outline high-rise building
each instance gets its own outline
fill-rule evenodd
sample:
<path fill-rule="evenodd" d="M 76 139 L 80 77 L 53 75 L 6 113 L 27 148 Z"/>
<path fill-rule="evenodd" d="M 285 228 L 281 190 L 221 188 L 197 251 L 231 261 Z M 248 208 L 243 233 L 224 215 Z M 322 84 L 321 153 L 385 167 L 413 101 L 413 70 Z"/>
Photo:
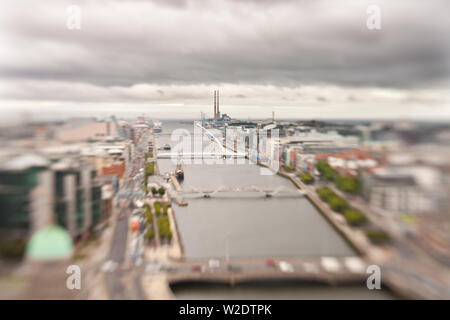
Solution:
<path fill-rule="evenodd" d="M 66 229 L 72 238 L 77 238 L 94 226 L 102 217 L 102 185 L 96 181 L 96 170 L 94 165 L 79 158 L 66 156 L 62 159 L 50 158 L 33 153 L 18 153 L 3 154 L 0 161 L 0 256 L 5 258 L 20 257 L 30 236 L 39 230 L 53 224 L 57 224 Z"/>

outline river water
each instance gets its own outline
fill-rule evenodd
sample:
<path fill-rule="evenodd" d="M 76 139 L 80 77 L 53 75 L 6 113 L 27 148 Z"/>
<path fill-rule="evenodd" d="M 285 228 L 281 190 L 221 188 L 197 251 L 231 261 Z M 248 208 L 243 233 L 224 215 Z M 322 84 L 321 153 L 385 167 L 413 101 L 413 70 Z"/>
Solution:
<path fill-rule="evenodd" d="M 274 300 L 310 300 L 314 299 L 321 300 L 337 299 L 344 300 L 364 299 L 377 300 L 383 300 L 394 299 L 395 297 L 385 290 L 369 290 L 364 286 L 349 285 L 333 286 L 314 284 L 277 282 L 273 283 L 267 283 L 249 284 L 242 284 L 232 287 L 227 285 L 209 284 L 185 284 L 171 286 L 178 300 L 216 300 L 220 299 L 229 300 L 241 300 L 246 299 L 265 300 L 269 299 Z"/>
<path fill-rule="evenodd" d="M 279 195 L 267 199 L 262 194 L 249 193 L 221 193 L 207 199 L 197 196 L 187 198 L 188 206 L 182 207 L 173 205 L 184 249 L 186 259 L 191 260 L 202 258 L 224 258 L 227 253 L 231 257 L 285 257 L 352 256 L 356 253 L 306 198 Z M 232 187 L 242 187 L 255 186 L 273 189 L 280 187 L 296 190 L 295 186 L 288 180 L 277 175 L 261 175 L 261 167 L 253 164 L 183 164 L 185 178 L 181 185 L 184 189 L 211 189 L 223 186 Z M 248 286 L 225 290 L 219 286 L 193 286 L 187 290 L 182 286 L 177 297 L 199 299 L 206 297 L 243 298 L 250 296 L 271 298 L 270 292 L 280 292 L 281 297 L 302 298 L 306 292 L 293 285 L 275 287 L 255 288 Z M 178 128 L 183 128 L 193 132 L 193 125 L 171 121 L 163 124 L 163 135 L 156 136 L 156 146 L 159 147 L 167 143 L 174 147 L 178 141 L 172 141 L 170 136 L 164 135 Z M 171 159 L 158 159 L 158 165 L 161 173 L 173 171 L 176 165 Z M 325 290 L 320 286 L 308 291 L 313 298 L 319 291 L 331 293 L 340 291 L 337 289 Z M 356 289 L 352 291 L 350 287 L 344 287 L 342 293 L 342 298 L 359 295 Z M 339 298 L 339 295 L 331 294 L 332 297 Z M 363 290 L 368 291 L 364 286 Z"/>

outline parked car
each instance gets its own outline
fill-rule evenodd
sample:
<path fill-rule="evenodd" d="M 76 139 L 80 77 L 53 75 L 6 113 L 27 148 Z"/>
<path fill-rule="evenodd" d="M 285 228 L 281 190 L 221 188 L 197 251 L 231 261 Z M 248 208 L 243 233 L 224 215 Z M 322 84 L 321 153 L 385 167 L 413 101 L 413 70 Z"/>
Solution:
<path fill-rule="evenodd" d="M 275 260 L 271 259 L 267 259 L 265 263 L 266 263 L 266 266 L 274 268 L 276 267 L 276 263 Z"/>
<path fill-rule="evenodd" d="M 210 259 L 208 263 L 209 268 L 212 269 L 218 269 L 220 266 L 220 261 L 216 259 Z"/>
<path fill-rule="evenodd" d="M 293 266 L 289 263 L 284 261 L 280 261 L 279 263 L 279 267 L 282 272 L 289 273 L 293 272 L 294 270 Z"/>
<path fill-rule="evenodd" d="M 228 271 L 233 272 L 238 272 L 242 270 L 242 267 L 238 265 L 229 264 L 227 267 Z"/>
<path fill-rule="evenodd" d="M 197 272 L 201 272 L 202 270 L 202 266 L 200 265 L 193 265 L 192 267 L 192 271 Z"/>
<path fill-rule="evenodd" d="M 151 263 L 146 266 L 146 272 L 153 273 L 158 272 L 162 270 L 162 264 L 155 263 Z"/>
<path fill-rule="evenodd" d="M 175 266 L 167 264 L 163 264 L 162 266 L 162 270 L 169 272 L 176 272 L 177 270 L 177 268 Z"/>
<path fill-rule="evenodd" d="M 110 260 L 108 260 L 103 264 L 102 269 L 103 272 L 114 272 L 116 271 L 118 267 L 118 263 L 114 261 Z"/>

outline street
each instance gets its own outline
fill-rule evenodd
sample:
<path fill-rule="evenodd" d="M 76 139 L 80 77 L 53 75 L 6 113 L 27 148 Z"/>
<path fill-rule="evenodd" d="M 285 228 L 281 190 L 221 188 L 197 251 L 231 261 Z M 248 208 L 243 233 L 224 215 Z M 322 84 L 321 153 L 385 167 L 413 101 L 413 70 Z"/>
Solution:
<path fill-rule="evenodd" d="M 114 217 L 115 221 L 114 232 L 108 257 L 104 264 L 105 280 L 110 299 L 145 299 L 144 295 L 141 288 L 139 279 L 144 267 L 135 267 L 134 262 L 141 258 L 141 264 L 145 265 L 143 254 L 139 255 L 139 250 L 135 247 L 133 254 L 133 259 L 128 260 L 126 255 L 132 255 L 131 251 L 127 250 L 131 241 L 128 240 L 133 236 L 129 232 L 129 220 L 131 216 L 134 205 L 134 200 L 143 198 L 143 194 L 141 182 L 142 175 L 139 171 L 143 164 L 143 148 L 147 142 L 148 134 L 144 134 L 138 142 L 136 148 L 126 172 L 124 176 L 117 196 L 118 214 Z M 141 247 L 143 241 L 136 241 Z M 138 237 L 142 240 L 142 235 L 137 235 L 136 240 Z"/>

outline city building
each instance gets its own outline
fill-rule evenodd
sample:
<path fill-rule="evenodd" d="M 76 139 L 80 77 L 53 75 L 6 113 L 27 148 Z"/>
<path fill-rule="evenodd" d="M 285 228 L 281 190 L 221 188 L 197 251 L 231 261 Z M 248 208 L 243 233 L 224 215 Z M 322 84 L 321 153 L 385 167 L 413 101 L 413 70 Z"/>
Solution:
<path fill-rule="evenodd" d="M 70 235 L 74 238 L 80 237 L 84 233 L 88 231 L 94 225 L 99 222 L 102 215 L 102 208 L 101 185 L 96 183 L 95 179 L 97 172 L 92 164 L 71 158 L 65 158 L 56 163 L 52 164 L 51 168 L 54 173 L 55 195 L 55 208 L 54 206 L 55 222 L 59 225 L 67 229 Z"/>
<path fill-rule="evenodd" d="M 112 201 L 111 190 L 102 189 L 106 184 L 100 180 L 96 180 L 97 170 L 93 164 L 76 155 L 64 154 L 57 158 L 54 154 L 39 153 L 34 150 L 14 148 L 8 149 L 4 148 L 0 157 L 0 255 L 6 257 L 21 257 L 27 241 L 35 232 L 50 225 L 55 224 L 65 228 L 73 239 L 77 239 L 97 224 L 103 217 L 105 200 Z"/>
<path fill-rule="evenodd" d="M 417 182 L 413 174 L 404 172 L 390 168 L 374 168 L 370 173 L 362 172 L 362 185 L 363 187 L 362 194 L 364 198 L 369 204 L 370 208 L 375 212 L 386 215 L 396 215 L 413 214 L 430 211 L 434 210 L 434 203 L 427 193 Z"/>
<path fill-rule="evenodd" d="M 3 149 L 0 158 L 0 254 L 5 257 L 15 257 L 22 254 L 26 243 L 25 239 L 31 234 L 43 227 L 52 223 L 52 216 L 54 200 L 54 195 L 53 174 L 49 167 L 51 163 L 43 157 L 29 153 L 23 153 L 19 150 L 7 150 Z"/>

